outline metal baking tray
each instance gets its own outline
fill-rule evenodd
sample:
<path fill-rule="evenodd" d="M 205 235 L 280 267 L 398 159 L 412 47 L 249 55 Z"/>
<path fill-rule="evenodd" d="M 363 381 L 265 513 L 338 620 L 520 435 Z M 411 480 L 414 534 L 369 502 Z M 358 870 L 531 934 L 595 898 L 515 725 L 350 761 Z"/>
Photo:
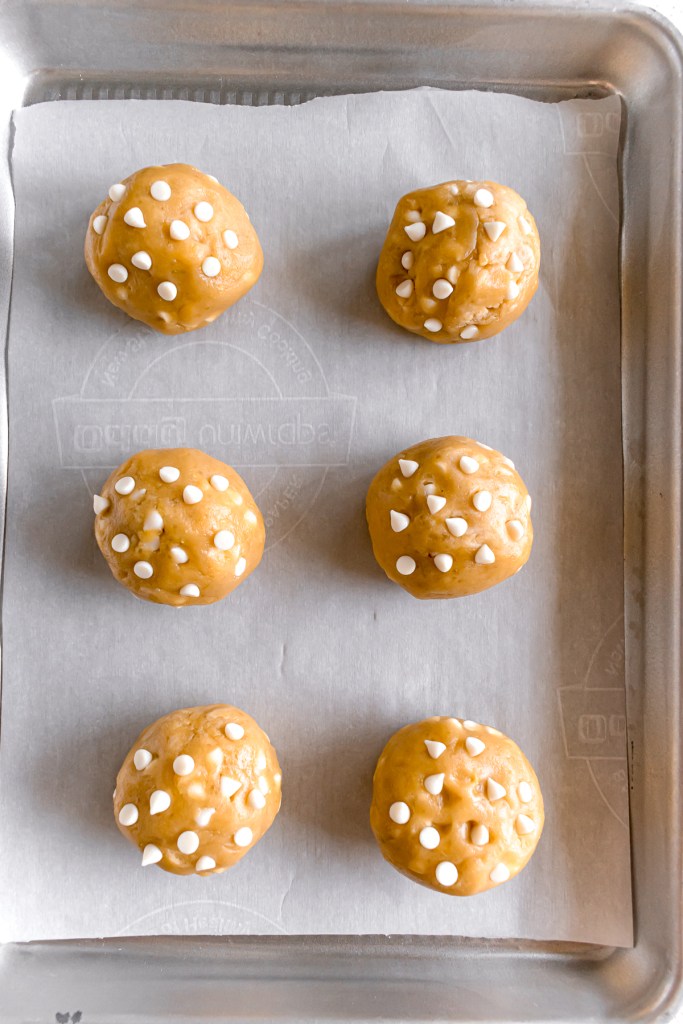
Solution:
<path fill-rule="evenodd" d="M 625 479 L 626 650 L 631 819 L 636 946 L 629 950 L 564 944 L 418 937 L 139 938 L 7 945 L 0 950 L 0 1020 L 10 1022 L 131 1024 L 163 1022 L 456 1021 L 592 1021 L 671 1020 L 676 1016 L 683 982 L 681 645 L 681 449 L 683 50 L 681 40 L 662 17 L 625 3 L 482 2 L 471 5 L 423 0 L 235 2 L 231 0 L 77 0 L 0 0 L 0 131 L 5 155 L 0 162 L 0 327 L 6 335 L 11 286 L 13 205 L 8 161 L 13 107 L 62 99 L 177 98 L 216 103 L 298 103 L 317 95 L 426 85 L 505 90 L 549 100 L 616 93 L 623 98 L 621 263 L 623 402 Z M 0 390 L 0 457 L 7 468 L 5 379 Z M 600 123 L 586 123 L 586 133 L 600 133 Z"/>

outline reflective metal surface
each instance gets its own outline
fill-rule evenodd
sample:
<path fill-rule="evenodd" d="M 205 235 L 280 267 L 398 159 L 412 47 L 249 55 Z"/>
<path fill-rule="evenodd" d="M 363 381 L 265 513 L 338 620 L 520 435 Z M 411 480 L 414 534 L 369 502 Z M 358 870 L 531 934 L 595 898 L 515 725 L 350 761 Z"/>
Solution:
<path fill-rule="evenodd" d="M 9 120 L 13 106 L 65 98 L 179 98 L 218 103 L 296 103 L 319 94 L 421 85 L 502 89 L 546 99 L 619 92 L 625 103 L 622 217 L 622 287 L 627 676 L 636 948 L 621 950 L 525 943 L 397 938 L 136 939 L 7 946 L 0 951 L 0 1020 L 18 1022 L 81 1021 L 85 1024 L 228 1021 L 618 1021 L 672 1019 L 679 999 L 682 959 L 680 528 L 681 443 L 683 50 L 679 36 L 657 15 L 626 4 L 443 3 L 398 1 L 241 3 L 184 0 L 131 3 L 5 2 L 0 7 L 0 129 L 6 154 L 11 144 Z M 8 161 L 0 161 L 0 330 L 6 332 L 11 274 L 12 203 Z M 6 414 L 0 415 L 0 457 L 6 466 Z"/>

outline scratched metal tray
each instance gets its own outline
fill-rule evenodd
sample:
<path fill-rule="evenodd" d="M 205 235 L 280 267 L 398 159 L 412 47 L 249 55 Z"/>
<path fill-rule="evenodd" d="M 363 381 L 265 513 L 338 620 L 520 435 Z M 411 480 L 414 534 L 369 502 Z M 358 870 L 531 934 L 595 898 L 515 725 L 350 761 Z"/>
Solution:
<path fill-rule="evenodd" d="M 681 775 L 683 759 L 680 687 L 682 249 L 683 51 L 680 39 L 666 22 L 644 9 L 621 3 L 439 3 L 435 0 L 234 2 L 217 0 L 0 0 L 0 124 L 4 155 L 11 147 L 9 119 L 13 106 L 66 99 L 177 98 L 216 103 L 299 103 L 316 95 L 429 85 L 454 88 L 502 89 L 549 100 L 617 92 L 624 101 L 621 286 L 622 290 L 628 728 L 636 946 L 630 950 L 546 943 L 398 937 L 260 938 L 158 938 L 9 945 L 0 950 L 0 1020 L 9 1022 L 139 1024 L 268 1021 L 617 1021 L 673 1019 L 679 1002 L 683 968 L 682 939 Z M 12 267 L 12 197 L 7 158 L 0 159 L 0 330 L 6 334 Z M 3 407 L 0 425 L 3 494 L 6 462 L 6 417 Z"/>

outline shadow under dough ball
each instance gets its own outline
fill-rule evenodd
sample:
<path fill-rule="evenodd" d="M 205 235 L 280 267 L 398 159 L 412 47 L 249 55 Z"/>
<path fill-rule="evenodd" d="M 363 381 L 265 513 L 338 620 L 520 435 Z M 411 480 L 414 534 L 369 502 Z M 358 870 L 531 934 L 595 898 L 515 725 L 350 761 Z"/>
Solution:
<path fill-rule="evenodd" d="M 180 334 L 208 325 L 243 296 L 258 281 L 263 265 L 263 253 L 256 233 L 241 202 L 214 178 L 185 163 L 144 168 L 110 187 L 108 196 L 91 215 L 85 239 L 85 258 L 88 269 L 107 298 L 128 315 L 165 334 Z"/>
<path fill-rule="evenodd" d="M 370 823 L 382 855 L 396 869 L 422 885 L 450 895 L 469 896 L 493 888 L 518 874 L 534 853 L 544 825 L 544 811 L 542 795 L 536 774 L 519 747 L 499 730 L 472 721 L 446 717 L 434 717 L 404 727 L 392 736 L 379 758 L 374 775 Z"/>
<path fill-rule="evenodd" d="M 113 472 L 93 501 L 96 541 L 115 578 L 138 597 L 156 603 L 176 606 L 211 604 L 226 597 L 256 568 L 262 557 L 265 540 L 264 520 L 247 486 L 233 468 L 201 451 L 187 448 L 145 450 L 134 455 Z"/>
<path fill-rule="evenodd" d="M 375 558 L 388 577 L 417 598 L 428 599 L 461 597 L 478 593 L 516 574 L 527 561 L 532 547 L 531 498 L 512 461 L 490 447 L 462 436 L 447 436 L 418 443 L 391 459 L 376 475 L 369 488 L 366 501 L 366 515 Z"/>
<path fill-rule="evenodd" d="M 511 188 L 492 182 L 470 182 L 458 180 L 411 192 L 399 201 L 380 255 L 376 278 L 377 293 L 386 312 L 400 326 L 437 343 L 457 343 L 488 338 L 502 331 L 522 314 L 537 289 L 540 260 L 540 242 L 536 224 L 523 199 Z"/>
<path fill-rule="evenodd" d="M 118 774 L 113 798 L 115 819 L 122 834 L 142 852 L 142 867 L 154 864 L 173 874 L 218 874 L 233 866 L 260 840 L 273 823 L 281 805 L 281 772 L 275 750 L 264 732 L 250 715 L 232 706 L 220 704 L 179 709 L 157 720 L 143 731 L 129 751 Z"/>

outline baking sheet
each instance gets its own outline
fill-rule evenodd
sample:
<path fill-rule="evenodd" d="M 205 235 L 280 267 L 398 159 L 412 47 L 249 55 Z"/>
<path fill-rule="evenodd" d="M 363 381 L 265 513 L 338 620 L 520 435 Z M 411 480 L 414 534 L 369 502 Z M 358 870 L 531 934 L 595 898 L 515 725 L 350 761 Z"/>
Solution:
<path fill-rule="evenodd" d="M 547 105 L 509 96 L 422 91 L 316 100 L 299 108 L 218 108 L 178 102 L 68 103 L 31 108 L 15 115 L 16 247 L 9 346 L 10 462 L 3 615 L 4 659 L 0 775 L 2 940 L 144 934 L 411 933 L 581 940 L 625 946 L 632 942 L 623 686 L 622 507 L 617 249 L 619 100 L 615 99 Z M 389 733 L 406 722 L 440 712 L 496 724 L 517 739 L 536 767 L 546 798 L 547 824 L 538 852 L 519 879 L 474 900 L 447 899 L 409 883 L 383 863 L 366 823 L 372 768 Z M 266 838 L 229 875 L 179 879 L 138 868 L 138 853 L 120 839 L 111 816 L 111 782 L 138 729 L 175 706 L 230 700 L 254 714 L 271 735 L 283 762 L 284 809 Z M 111 184 L 144 164 L 185 160 L 215 174 L 244 200 L 265 246 L 266 270 L 251 295 L 206 331 L 163 339 L 107 305 L 85 270 L 80 249 L 88 215 Z M 530 201 L 543 241 L 542 287 L 524 318 L 498 338 L 471 346 L 440 347 L 402 333 L 385 317 L 374 296 L 373 269 L 395 201 L 406 190 L 453 177 L 492 177 L 514 186 Z M 534 497 L 535 546 L 528 568 L 503 586 L 464 601 L 419 604 L 386 581 L 373 560 L 363 518 L 364 491 L 378 466 L 414 440 L 450 432 L 470 434 L 514 458 Z M 131 450 L 166 444 L 197 445 L 239 467 L 264 510 L 270 538 L 261 569 L 229 599 L 211 608 L 176 611 L 138 603 L 112 581 L 91 537 L 90 493 Z"/>

